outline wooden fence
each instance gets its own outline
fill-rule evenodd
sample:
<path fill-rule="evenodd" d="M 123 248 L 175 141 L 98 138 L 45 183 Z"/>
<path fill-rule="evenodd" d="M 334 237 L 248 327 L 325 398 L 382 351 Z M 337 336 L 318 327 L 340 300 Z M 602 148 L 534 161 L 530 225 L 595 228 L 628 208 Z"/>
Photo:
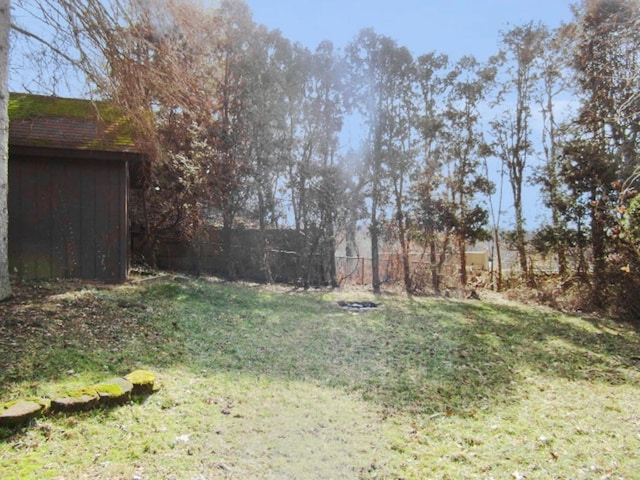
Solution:
<path fill-rule="evenodd" d="M 233 230 L 230 252 L 223 252 L 221 231 L 212 229 L 201 235 L 199 239 L 191 242 L 168 242 L 161 246 L 157 254 L 157 261 L 160 268 L 198 275 L 205 274 L 219 275 L 254 281 L 272 281 L 282 283 L 300 284 L 306 281 L 311 284 L 329 284 L 331 280 L 329 262 L 335 261 L 336 279 L 340 285 L 372 285 L 372 263 L 370 258 L 338 256 L 332 258 L 318 254 L 311 257 L 303 257 L 300 253 L 304 239 L 292 230 L 270 230 L 263 232 L 252 230 Z M 379 264 L 379 277 L 384 284 L 403 283 L 402 261 L 400 254 L 387 252 L 380 255 Z M 483 252 L 470 252 L 467 257 L 471 283 L 487 284 L 487 254 Z M 416 287 L 429 287 L 431 280 L 431 265 L 420 255 L 412 255 L 410 262 L 412 279 Z M 453 257 L 450 262 L 445 264 L 440 272 L 443 287 L 456 284 L 458 267 Z"/>

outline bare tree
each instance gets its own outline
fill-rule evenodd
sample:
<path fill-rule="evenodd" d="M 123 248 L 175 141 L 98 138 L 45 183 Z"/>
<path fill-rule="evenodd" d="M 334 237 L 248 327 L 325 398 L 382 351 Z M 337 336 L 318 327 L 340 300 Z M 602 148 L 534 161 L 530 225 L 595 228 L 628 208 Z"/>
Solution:
<path fill-rule="evenodd" d="M 353 100 L 358 105 L 368 129 L 366 150 L 364 162 L 369 190 L 369 227 L 371 242 L 372 283 L 374 292 L 379 293 L 382 282 L 379 270 L 379 255 L 382 220 L 384 209 L 389 200 L 389 171 L 390 153 L 386 148 L 392 139 L 392 125 L 389 121 L 392 117 L 392 107 L 400 102 L 401 72 L 411 55 L 406 48 L 400 46 L 390 38 L 376 34 L 372 29 L 365 29 L 347 46 L 346 55 L 351 75 L 350 80 L 353 91 Z"/>
<path fill-rule="evenodd" d="M 446 182 L 449 194 L 449 201 L 455 212 L 455 233 L 460 258 L 459 271 L 460 283 L 465 288 L 467 283 L 466 249 L 469 242 L 486 239 L 488 235 L 484 229 L 488 219 L 488 213 L 477 201 L 478 194 L 486 194 L 493 189 L 493 183 L 480 172 L 481 158 L 485 153 L 480 121 L 480 107 L 494 81 L 495 75 L 495 66 L 481 64 L 473 57 L 468 56 L 461 59 L 454 66 L 452 87 L 448 95 L 444 118 L 447 131 L 445 153 L 448 162 L 445 167 L 448 171 Z"/>
<path fill-rule="evenodd" d="M 424 163 L 414 188 L 418 197 L 417 206 L 417 221 L 420 228 L 423 242 L 428 245 L 431 280 L 432 288 L 436 294 L 440 292 L 441 271 L 445 261 L 453 223 L 449 221 L 452 217 L 443 187 L 443 143 L 444 125 L 439 108 L 443 101 L 453 79 L 448 77 L 446 70 L 450 65 L 447 55 L 438 55 L 433 52 L 421 56 L 416 60 L 417 82 L 420 95 L 419 106 L 422 110 L 417 118 L 417 126 L 424 154 Z"/>
<path fill-rule="evenodd" d="M 504 111 L 499 118 L 490 123 L 496 142 L 496 150 L 506 170 L 513 196 L 515 219 L 514 243 L 517 251 L 522 274 L 531 283 L 526 249 L 525 226 L 522 197 L 526 170 L 529 158 L 533 152 L 531 137 L 531 129 L 532 105 L 534 101 L 535 86 L 538 78 L 537 63 L 542 53 L 543 40 L 548 34 L 543 26 L 530 24 L 514 28 L 502 35 L 503 54 L 507 62 L 506 76 L 499 94 L 498 102 L 514 100 L 515 105 Z"/>
<path fill-rule="evenodd" d="M 570 231 L 566 213 L 569 209 L 567 193 L 561 180 L 561 141 L 569 129 L 562 122 L 562 114 L 558 99 L 569 92 L 575 79 L 569 72 L 569 61 L 571 57 L 567 51 L 566 28 L 561 28 L 554 31 L 541 32 L 543 45 L 540 58 L 538 102 L 542 119 L 542 129 L 543 165 L 536 169 L 533 179 L 541 187 L 543 203 L 551 210 L 550 224 L 541 226 L 533 239 L 536 248 L 543 253 L 552 252 L 556 254 L 558 265 L 558 272 L 562 277 L 569 273 L 568 254 Z"/>
<path fill-rule="evenodd" d="M 408 211 L 409 203 L 408 199 L 410 188 L 410 182 L 417 172 L 417 138 L 414 131 L 414 120 L 416 116 L 415 66 L 411 55 L 408 50 L 400 49 L 396 54 L 394 74 L 397 80 L 390 90 L 383 115 L 386 133 L 385 147 L 389 176 L 390 194 L 393 205 L 395 235 L 400 245 L 401 259 L 405 291 L 409 294 L 413 293 L 412 276 L 410 258 L 410 240 L 409 236 L 411 221 Z"/>
<path fill-rule="evenodd" d="M 341 64 L 331 43 L 323 41 L 313 53 L 294 44 L 292 60 L 287 80 L 286 94 L 288 111 L 289 143 L 292 147 L 289 159 L 289 184 L 296 231 L 300 232 L 304 245 L 299 257 L 300 277 L 305 286 L 311 281 L 328 283 L 337 286 L 335 263 L 335 230 L 346 204 L 344 178 L 348 177 L 336 161 L 338 142 L 338 134 L 342 126 L 343 88 L 341 72 Z"/>
<path fill-rule="evenodd" d="M 138 147 L 152 160 L 143 171 L 145 179 L 138 221 L 145 225 L 147 251 L 153 252 L 156 240 L 168 237 L 179 238 L 191 237 L 212 208 L 222 209 L 226 225 L 232 224 L 238 205 L 239 178 L 246 174 L 244 140 L 246 125 L 238 118 L 240 106 L 238 99 L 246 96 L 237 83 L 231 84 L 230 78 L 237 78 L 246 63 L 241 57 L 254 29 L 250 13 L 242 2 L 223 1 L 217 8 L 209 8 L 196 1 L 149 0 L 143 3 L 126 0 L 21 0 L 21 5 L 46 26 L 42 34 L 28 37 L 44 46 L 59 62 L 82 73 L 91 91 L 120 105 L 136 134 Z M 25 33 L 18 25 L 15 30 Z"/>

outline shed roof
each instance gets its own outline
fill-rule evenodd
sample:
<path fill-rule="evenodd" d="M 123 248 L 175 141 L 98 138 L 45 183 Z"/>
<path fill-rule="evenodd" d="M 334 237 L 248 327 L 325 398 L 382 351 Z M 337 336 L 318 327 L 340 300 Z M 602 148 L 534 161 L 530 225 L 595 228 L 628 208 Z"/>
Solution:
<path fill-rule="evenodd" d="M 11 93 L 9 103 L 9 145 L 17 146 L 128 153 L 137 153 L 132 131 L 124 113 L 114 105 L 107 102 L 36 95 Z"/>

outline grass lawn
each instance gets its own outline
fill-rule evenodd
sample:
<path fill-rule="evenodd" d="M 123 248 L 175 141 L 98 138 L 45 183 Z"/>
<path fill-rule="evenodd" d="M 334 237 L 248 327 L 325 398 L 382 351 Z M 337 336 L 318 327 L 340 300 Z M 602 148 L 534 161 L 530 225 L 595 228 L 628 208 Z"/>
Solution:
<path fill-rule="evenodd" d="M 97 382 L 141 367 L 154 371 L 163 386 L 158 393 L 127 405 L 77 414 L 47 416 L 18 431 L 0 429 L 0 479 L 17 479 L 619 479 L 640 479 L 640 336 L 632 328 L 601 318 L 582 318 L 502 301 L 461 301 L 386 294 L 377 298 L 366 292 L 344 291 L 299 292 L 284 288 L 232 285 L 210 280 L 178 279 L 166 282 L 99 288 L 49 284 L 19 288 L 17 297 L 0 305 L 0 402 L 33 395 L 50 396 L 69 387 Z M 338 307 L 336 300 L 374 300 L 383 302 L 380 308 L 356 314 Z"/>

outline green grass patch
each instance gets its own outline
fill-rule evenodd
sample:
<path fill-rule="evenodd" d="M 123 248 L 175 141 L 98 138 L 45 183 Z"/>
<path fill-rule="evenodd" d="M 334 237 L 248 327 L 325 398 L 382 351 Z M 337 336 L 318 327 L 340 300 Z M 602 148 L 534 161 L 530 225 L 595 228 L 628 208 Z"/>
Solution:
<path fill-rule="evenodd" d="M 303 293 L 293 290 L 185 280 L 155 284 L 65 292 L 48 291 L 29 302 L 1 306 L 11 325 L 3 324 L 0 348 L 0 397 L 4 402 L 26 395 L 44 396 L 142 368 L 156 372 L 162 390 L 146 399 L 118 408 L 38 420 L 27 430 L 0 432 L 0 470 L 3 478 L 230 478 L 603 478 L 632 478 L 640 468 L 640 416 L 636 406 L 640 385 L 640 340 L 636 331 L 606 319 L 589 319 L 503 302 L 471 302 L 383 295 L 380 308 L 356 315 L 338 307 L 336 299 L 374 300 L 368 292 L 329 292 Z"/>

